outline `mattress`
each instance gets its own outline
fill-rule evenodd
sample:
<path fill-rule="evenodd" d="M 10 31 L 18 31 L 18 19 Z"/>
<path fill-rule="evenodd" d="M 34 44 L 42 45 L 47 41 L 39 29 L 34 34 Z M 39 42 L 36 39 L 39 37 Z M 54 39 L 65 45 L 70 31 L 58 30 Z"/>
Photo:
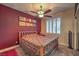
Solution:
<path fill-rule="evenodd" d="M 55 51 L 58 47 L 58 35 L 50 35 L 52 36 L 48 35 L 42 35 L 34 33 L 32 34 L 24 34 L 19 40 L 20 46 L 24 49 L 25 53 L 33 56 L 34 55 L 50 55 L 53 50 L 55 53 Z"/>
<path fill-rule="evenodd" d="M 51 42 L 52 41 L 58 38 L 58 35 L 51 35 L 53 36 L 48 35 L 50 36 L 46 35 L 44 36 L 36 34 L 28 34 L 30 35 L 25 35 L 21 38 L 24 40 L 33 44 L 37 46 L 45 46 Z"/>

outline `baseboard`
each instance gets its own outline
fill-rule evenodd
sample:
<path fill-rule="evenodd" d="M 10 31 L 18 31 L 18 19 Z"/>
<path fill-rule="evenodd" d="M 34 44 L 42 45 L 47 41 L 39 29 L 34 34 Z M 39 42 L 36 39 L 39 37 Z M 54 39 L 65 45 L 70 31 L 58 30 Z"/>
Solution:
<path fill-rule="evenodd" d="M 70 49 L 74 49 L 72 47 L 68 47 Z"/>
<path fill-rule="evenodd" d="M 3 49 L 1 49 L 0 52 L 1 53 L 11 50 L 19 46 L 20 45 L 16 45 Z"/>
<path fill-rule="evenodd" d="M 75 48 L 67 47 L 69 46 L 63 43 L 58 44 L 69 48 L 69 49 L 73 49 Z"/>
<path fill-rule="evenodd" d="M 63 43 L 59 43 L 59 45 L 62 45 L 68 47 L 67 45 Z"/>
<path fill-rule="evenodd" d="M 75 49 L 78 51 L 79 51 L 79 49 Z"/>

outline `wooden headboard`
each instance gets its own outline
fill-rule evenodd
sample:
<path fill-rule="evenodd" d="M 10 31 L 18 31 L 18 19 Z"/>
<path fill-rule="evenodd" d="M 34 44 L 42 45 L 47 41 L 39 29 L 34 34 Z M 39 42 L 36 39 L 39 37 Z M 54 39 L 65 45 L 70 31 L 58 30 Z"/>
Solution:
<path fill-rule="evenodd" d="M 19 34 L 19 39 L 23 36 L 29 34 L 38 33 L 34 31 L 20 31 Z"/>

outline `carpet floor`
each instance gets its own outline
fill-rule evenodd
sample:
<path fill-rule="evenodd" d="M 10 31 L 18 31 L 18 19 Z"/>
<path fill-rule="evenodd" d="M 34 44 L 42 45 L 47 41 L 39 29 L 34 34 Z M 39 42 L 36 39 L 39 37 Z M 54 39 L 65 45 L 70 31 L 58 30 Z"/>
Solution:
<path fill-rule="evenodd" d="M 51 56 L 79 56 L 79 51 L 74 51 L 76 50 L 70 49 L 68 48 L 63 46 L 59 46 L 54 55 L 51 51 L 50 57 Z M 0 56 L 30 56 L 27 54 L 25 54 L 24 50 L 19 46 L 17 47 L 16 48 L 6 52 L 2 53 L 0 53 Z"/>
<path fill-rule="evenodd" d="M 79 56 L 79 51 L 76 51 L 72 49 L 70 49 L 64 46 L 60 45 L 56 51 L 54 55 L 52 51 L 50 55 L 51 56 Z M 19 56 L 28 56 L 28 54 L 25 54 L 24 50 L 20 47 L 19 47 L 17 48 L 16 49 L 16 50 Z"/>

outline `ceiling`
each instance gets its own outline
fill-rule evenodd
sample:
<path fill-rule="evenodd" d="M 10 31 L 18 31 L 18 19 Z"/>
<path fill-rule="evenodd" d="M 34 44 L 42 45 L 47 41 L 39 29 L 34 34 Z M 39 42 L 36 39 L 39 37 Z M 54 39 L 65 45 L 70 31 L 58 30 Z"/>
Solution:
<path fill-rule="evenodd" d="M 35 14 L 30 12 L 31 11 L 35 11 L 39 10 L 40 6 L 39 8 L 40 4 L 38 3 L 3 3 L 3 5 L 7 6 L 12 8 L 23 12 L 26 13 L 30 14 L 35 16 Z M 55 13 L 68 9 L 69 8 L 73 8 L 75 4 L 73 3 L 43 3 L 45 4 L 41 4 L 45 7 L 43 8 L 45 12 L 46 10 L 50 9 L 52 10 L 52 12 L 48 14 L 51 14 Z"/>

